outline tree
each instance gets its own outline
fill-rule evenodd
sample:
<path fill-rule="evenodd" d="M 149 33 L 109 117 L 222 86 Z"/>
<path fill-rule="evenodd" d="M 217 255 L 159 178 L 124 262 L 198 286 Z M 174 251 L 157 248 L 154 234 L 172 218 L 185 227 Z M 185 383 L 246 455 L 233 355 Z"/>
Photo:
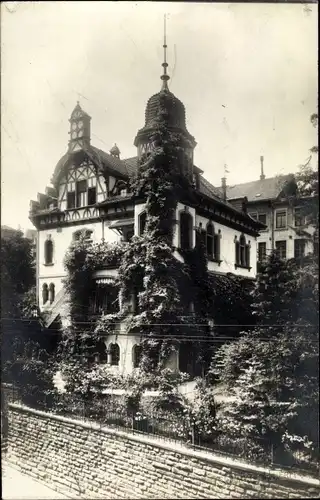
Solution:
<path fill-rule="evenodd" d="M 35 269 L 32 242 L 23 236 L 21 231 L 4 229 L 1 236 L 1 299 L 2 341 L 2 350 L 3 376 L 5 381 L 18 385 L 21 391 L 20 395 L 23 401 L 30 404 L 36 404 L 46 397 L 45 391 L 52 389 L 51 376 L 49 365 L 50 361 L 46 347 L 48 337 L 43 334 L 41 326 L 35 315 L 36 310 L 35 275 Z"/>
<path fill-rule="evenodd" d="M 311 154 L 305 164 L 300 165 L 299 172 L 295 175 L 298 188 L 298 195 L 302 203 L 303 213 L 306 216 L 308 223 L 314 226 L 316 230 L 319 230 L 319 206 L 318 208 L 319 189 L 318 168 L 314 169 L 311 165 L 312 156 L 318 156 L 318 146 L 313 146 L 310 150 Z M 310 120 L 314 128 L 318 129 L 318 113 L 311 114 Z M 317 165 L 318 167 L 318 160 Z"/>
<path fill-rule="evenodd" d="M 311 447 L 315 453 L 319 447 L 317 431 L 319 400 L 318 388 L 319 378 L 318 364 L 319 356 L 319 334 L 318 263 L 311 261 L 306 266 L 298 268 L 290 261 L 280 261 L 276 255 L 271 255 L 257 279 L 254 308 L 259 322 L 252 332 L 247 332 L 237 341 L 224 345 L 215 356 L 212 363 L 210 373 L 226 386 L 236 400 L 222 411 L 219 419 L 220 427 L 233 438 L 240 437 L 257 441 L 261 438 L 265 438 L 274 445 L 281 447 L 284 442 L 292 448 Z"/>
<path fill-rule="evenodd" d="M 1 303 L 2 317 L 16 317 L 19 313 L 19 304 L 22 299 L 24 294 L 35 284 L 35 270 L 32 243 L 29 239 L 23 237 L 23 232 L 14 230 L 3 230 L 1 236 Z"/>

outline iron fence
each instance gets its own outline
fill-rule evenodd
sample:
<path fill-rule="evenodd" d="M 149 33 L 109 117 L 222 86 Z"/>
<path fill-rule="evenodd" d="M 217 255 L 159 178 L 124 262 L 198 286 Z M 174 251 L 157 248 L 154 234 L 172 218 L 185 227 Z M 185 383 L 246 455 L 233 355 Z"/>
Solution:
<path fill-rule="evenodd" d="M 275 444 L 266 439 L 258 439 L 250 440 L 243 438 L 236 439 L 227 435 L 215 432 L 210 435 L 198 432 L 196 427 L 188 418 L 156 412 L 149 414 L 142 412 L 128 412 L 123 405 L 121 408 L 112 396 L 102 396 L 91 399 L 86 399 L 80 395 L 61 395 L 57 398 L 50 395 L 44 396 L 43 392 L 37 393 L 36 387 L 29 392 L 13 385 L 10 390 L 6 390 L 8 402 L 22 403 L 37 409 L 84 421 L 94 422 L 103 427 L 107 427 L 132 433 L 153 436 L 159 439 L 183 444 L 193 449 L 241 459 L 254 464 L 272 468 L 280 468 L 306 474 L 319 476 L 319 458 L 314 456 L 290 449 L 283 444 Z"/>

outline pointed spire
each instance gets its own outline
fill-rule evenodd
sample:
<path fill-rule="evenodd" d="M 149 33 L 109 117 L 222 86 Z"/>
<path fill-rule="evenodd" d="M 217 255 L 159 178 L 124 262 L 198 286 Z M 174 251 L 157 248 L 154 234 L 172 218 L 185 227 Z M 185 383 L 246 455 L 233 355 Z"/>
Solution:
<path fill-rule="evenodd" d="M 261 170 L 260 176 L 260 180 L 264 180 L 265 179 L 264 168 L 264 157 L 262 156 L 260 156 Z"/>
<path fill-rule="evenodd" d="M 226 201 L 227 197 L 227 173 L 229 173 L 228 169 L 226 164 L 224 164 L 224 177 L 222 177 L 221 182 L 222 192 L 223 196 L 223 200 Z"/>
<path fill-rule="evenodd" d="M 164 15 L 164 42 L 163 46 L 164 50 L 164 61 L 162 64 L 162 65 L 164 69 L 163 75 L 161 77 L 162 82 L 163 80 L 162 89 L 163 90 L 168 90 L 168 87 L 167 82 L 170 78 L 167 74 L 167 68 L 168 66 L 166 58 L 167 54 L 166 34 L 166 15 Z"/>

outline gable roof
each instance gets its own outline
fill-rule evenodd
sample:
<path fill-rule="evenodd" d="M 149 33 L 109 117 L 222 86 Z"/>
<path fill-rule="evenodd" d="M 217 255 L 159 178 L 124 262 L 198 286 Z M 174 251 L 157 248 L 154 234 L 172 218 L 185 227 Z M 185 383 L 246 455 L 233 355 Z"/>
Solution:
<path fill-rule="evenodd" d="M 287 175 L 282 175 L 264 179 L 236 185 L 234 186 L 227 186 L 227 199 L 234 199 L 247 197 L 249 203 L 251 202 L 272 199 L 276 199 L 279 195 L 285 186 L 289 181 L 293 179 L 292 173 Z"/>
<path fill-rule="evenodd" d="M 103 175 L 105 169 L 108 170 L 115 175 L 126 178 L 134 176 L 137 172 L 138 164 L 138 158 L 137 156 L 124 159 L 121 159 L 110 154 L 96 147 L 90 145 L 81 151 L 87 154 L 90 159 L 94 162 Z M 199 185 L 198 192 L 203 195 L 216 201 L 223 205 L 233 212 L 244 215 L 242 211 L 231 204 L 228 200 L 224 200 L 221 192 L 222 191 L 215 187 L 201 175 L 202 170 L 195 166 L 194 167 L 195 172 L 199 174 Z M 79 152 L 73 153 L 66 153 L 60 160 L 56 166 L 52 179 L 53 184 L 57 183 L 64 172 L 71 158 L 75 155 L 79 154 Z M 114 196 L 112 199 L 102 202 L 103 204 L 108 202 L 115 202 Z M 257 222 L 253 221 L 256 226 Z M 123 199 L 122 195 L 119 199 Z"/>

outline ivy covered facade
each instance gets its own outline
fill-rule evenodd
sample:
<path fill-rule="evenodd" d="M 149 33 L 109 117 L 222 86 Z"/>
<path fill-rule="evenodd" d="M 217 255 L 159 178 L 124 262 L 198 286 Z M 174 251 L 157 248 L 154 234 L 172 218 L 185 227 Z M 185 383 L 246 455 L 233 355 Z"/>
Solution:
<path fill-rule="evenodd" d="M 58 330 L 58 318 L 61 323 L 61 351 L 64 356 L 77 356 L 89 363 L 95 361 L 108 364 L 121 373 L 127 374 L 137 369 L 152 371 L 167 367 L 196 375 L 201 373 L 210 362 L 212 337 L 216 335 L 236 335 L 238 326 L 250 324 L 250 287 L 256 276 L 257 249 L 256 239 L 264 225 L 249 216 L 246 209 L 246 198 L 230 203 L 204 178 L 202 170 L 194 164 L 195 138 L 187 131 L 185 107 L 168 89 L 167 64 L 165 60 L 161 90 L 147 101 L 145 123 L 135 136 L 136 158 L 123 159 L 116 145 L 107 153 L 91 145 L 91 119 L 77 103 L 70 119 L 70 139 L 67 151 L 55 168 L 51 186 L 30 205 L 30 219 L 38 230 L 37 267 L 37 291 L 40 310 L 45 314 L 46 328 Z"/>

